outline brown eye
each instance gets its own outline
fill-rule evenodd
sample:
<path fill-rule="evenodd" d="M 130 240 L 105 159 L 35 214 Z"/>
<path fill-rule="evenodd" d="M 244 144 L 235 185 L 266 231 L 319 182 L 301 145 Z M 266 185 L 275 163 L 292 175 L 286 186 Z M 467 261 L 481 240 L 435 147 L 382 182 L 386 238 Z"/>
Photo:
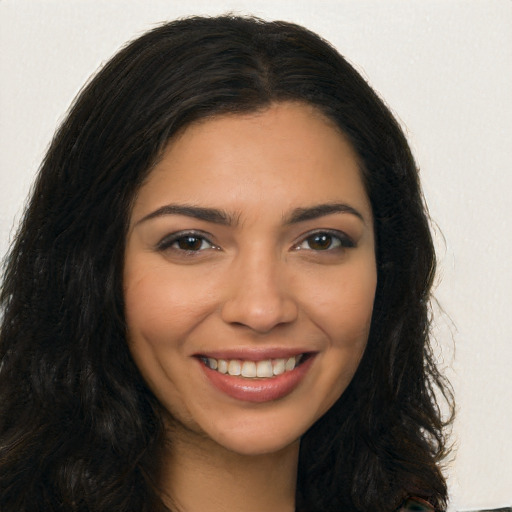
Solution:
<path fill-rule="evenodd" d="M 295 246 L 295 250 L 305 250 L 317 252 L 323 252 L 355 247 L 355 244 L 345 233 L 337 231 L 332 233 L 328 231 L 318 231 L 302 239 L 302 241 Z"/>
<path fill-rule="evenodd" d="M 157 249 L 161 251 L 173 250 L 185 253 L 196 253 L 211 249 L 219 249 L 211 243 L 208 239 L 201 235 L 190 232 L 180 232 L 166 237 L 157 244 Z"/>
<path fill-rule="evenodd" d="M 333 245 L 337 246 L 341 245 L 339 239 L 334 238 L 333 236 L 327 233 L 318 233 L 307 238 L 306 240 L 308 244 L 310 249 L 317 251 L 327 250 L 333 247 Z"/>
<path fill-rule="evenodd" d="M 208 245 L 206 241 L 200 237 L 194 236 L 183 236 L 175 241 L 175 246 L 181 250 L 190 251 L 198 251 L 202 249 L 204 244 Z"/>

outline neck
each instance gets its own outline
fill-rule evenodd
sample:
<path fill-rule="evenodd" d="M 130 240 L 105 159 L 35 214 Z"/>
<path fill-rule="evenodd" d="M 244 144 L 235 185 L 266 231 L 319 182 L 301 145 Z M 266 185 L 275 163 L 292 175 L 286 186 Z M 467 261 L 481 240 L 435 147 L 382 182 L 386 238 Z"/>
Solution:
<path fill-rule="evenodd" d="M 291 512 L 295 511 L 295 497 L 299 444 L 299 440 L 276 453 L 252 455 L 239 454 L 228 450 L 209 439 L 201 438 L 186 439 L 182 436 L 173 436 L 164 461 L 161 483 L 166 503 L 172 511 L 187 512 L 224 512 L 229 509 L 239 512 Z"/>

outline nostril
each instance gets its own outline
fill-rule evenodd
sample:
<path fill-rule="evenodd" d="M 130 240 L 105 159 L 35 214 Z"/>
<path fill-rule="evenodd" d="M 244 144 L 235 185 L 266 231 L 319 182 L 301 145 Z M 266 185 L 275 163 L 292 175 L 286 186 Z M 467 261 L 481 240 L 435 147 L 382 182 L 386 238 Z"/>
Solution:
<path fill-rule="evenodd" d="M 279 326 L 288 324 L 294 321 L 297 316 L 297 309 L 295 305 L 291 300 L 288 304 L 284 301 L 274 305 L 269 304 L 263 305 L 257 305 L 248 301 L 235 301 L 225 304 L 222 313 L 224 321 L 236 327 L 246 327 L 258 332 L 265 333 Z"/>

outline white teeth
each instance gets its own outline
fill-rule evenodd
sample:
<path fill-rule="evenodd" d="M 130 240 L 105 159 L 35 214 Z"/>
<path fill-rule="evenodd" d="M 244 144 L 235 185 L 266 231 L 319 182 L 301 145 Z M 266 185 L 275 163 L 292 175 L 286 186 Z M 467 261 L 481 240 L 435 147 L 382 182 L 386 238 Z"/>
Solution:
<path fill-rule="evenodd" d="M 233 376 L 239 376 L 241 372 L 241 365 L 240 361 L 236 360 L 230 360 L 228 366 L 228 373 Z"/>
<path fill-rule="evenodd" d="M 273 374 L 275 375 L 279 375 L 285 372 L 285 359 L 278 359 L 274 361 L 273 370 Z"/>
<path fill-rule="evenodd" d="M 256 376 L 262 378 L 268 377 L 272 377 L 273 376 L 273 372 L 272 363 L 270 360 L 265 360 L 257 363 L 256 368 Z"/>
<path fill-rule="evenodd" d="M 226 360 L 220 359 L 217 362 L 217 371 L 219 371 L 221 373 L 226 374 L 228 371 L 228 365 Z"/>
<path fill-rule="evenodd" d="M 249 378 L 253 378 L 257 376 L 257 367 L 255 362 L 251 361 L 245 361 L 242 366 L 241 376 Z"/>
<path fill-rule="evenodd" d="M 288 358 L 285 363 L 285 371 L 289 371 L 295 368 L 296 360 L 294 356 Z"/>
<path fill-rule="evenodd" d="M 298 365 L 304 354 L 290 357 L 286 359 L 282 358 L 262 360 L 257 362 L 248 360 L 242 361 L 236 359 L 232 360 L 217 359 L 209 357 L 203 357 L 202 359 L 205 365 L 211 369 L 216 370 L 221 373 L 233 376 L 241 376 L 247 378 L 269 378 L 280 375 L 286 372 L 293 370 Z"/>

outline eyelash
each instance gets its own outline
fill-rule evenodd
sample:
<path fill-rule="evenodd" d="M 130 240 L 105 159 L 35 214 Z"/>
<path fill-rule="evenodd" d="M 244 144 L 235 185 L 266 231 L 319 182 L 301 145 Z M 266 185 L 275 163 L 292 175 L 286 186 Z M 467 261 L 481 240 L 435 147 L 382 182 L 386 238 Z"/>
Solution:
<path fill-rule="evenodd" d="M 292 247 L 295 250 L 309 250 L 317 253 L 354 248 L 356 245 L 352 239 L 342 232 L 334 230 L 319 230 L 308 234 Z M 182 231 L 168 236 L 161 240 L 157 245 L 157 250 L 164 251 L 170 249 L 192 255 L 199 253 L 207 249 L 212 249 L 219 250 L 220 248 L 211 242 L 205 234 L 194 231 Z M 172 247 L 181 242 L 186 242 L 187 238 L 190 241 L 200 242 L 200 247 L 194 248 Z M 314 249 L 316 248 L 311 247 L 312 240 L 316 237 L 322 242 L 329 242 L 327 247 Z M 309 248 L 302 247 L 307 243 Z M 208 247 L 203 246 L 208 243 Z"/>
<path fill-rule="evenodd" d="M 212 243 L 205 234 L 194 231 L 184 231 L 168 235 L 157 244 L 157 250 L 164 251 L 169 249 L 189 254 L 199 253 L 206 249 L 218 249 L 220 248 Z M 177 247 L 173 247 L 173 245 L 188 239 L 190 240 L 194 239 L 201 242 L 201 246 L 197 249 L 189 249 Z M 209 245 L 209 247 L 202 247 L 205 243 Z"/>
<path fill-rule="evenodd" d="M 329 246 L 325 248 L 315 249 L 310 246 L 308 250 L 319 253 L 322 252 L 341 250 L 349 248 L 354 248 L 356 245 L 353 240 L 344 233 L 336 230 L 318 230 L 303 237 L 299 243 L 295 244 L 294 249 L 297 250 L 304 250 L 303 244 L 307 243 L 311 244 L 312 239 L 316 238 L 322 238 L 325 240 L 330 240 Z"/>

